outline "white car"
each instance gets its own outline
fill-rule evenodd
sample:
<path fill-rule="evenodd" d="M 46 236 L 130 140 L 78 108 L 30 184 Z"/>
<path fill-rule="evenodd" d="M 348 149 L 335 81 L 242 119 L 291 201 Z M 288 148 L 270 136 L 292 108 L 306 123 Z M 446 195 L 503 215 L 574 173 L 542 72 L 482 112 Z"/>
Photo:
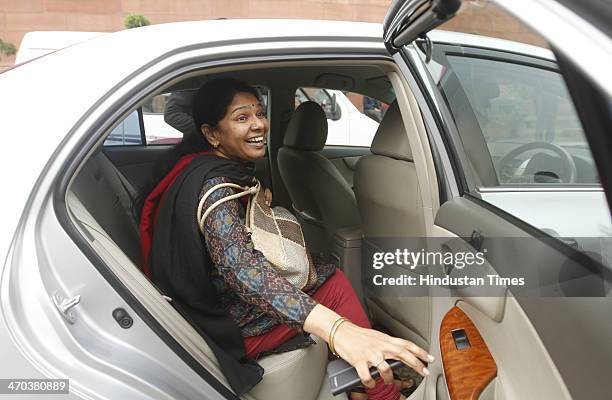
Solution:
<path fill-rule="evenodd" d="M 609 263 L 612 184 L 610 103 L 612 82 L 607 70 L 612 63 L 611 14 L 609 4 L 563 0 L 499 1 L 499 18 L 519 18 L 551 45 L 549 50 L 497 39 L 432 30 L 456 14 L 460 1 L 394 1 L 384 24 L 326 21 L 270 20 L 219 20 L 158 25 L 101 35 L 25 63 L 0 74 L 3 143 L 0 154 L 5 189 L 1 212 L 0 323 L 0 393 L 63 394 L 63 398 L 109 399 L 332 399 L 327 373 L 328 353 L 322 338 L 311 347 L 257 359 L 265 371 L 261 382 L 245 393 L 237 393 L 221 370 L 206 338 L 173 305 L 172 294 L 160 292 L 141 270 L 142 262 L 134 203 L 148 192 L 156 165 L 174 145 L 155 142 L 143 114 L 159 95 L 189 92 L 213 77 L 232 76 L 259 87 L 266 100 L 270 124 L 267 158 L 258 161 L 257 174 L 269 181 L 277 203 L 295 211 L 304 223 L 324 232 L 307 239 L 328 241 L 332 221 L 337 215 L 353 214 L 355 225 L 333 231 L 332 252 L 350 279 L 375 326 L 426 348 L 437 359 L 428 365 L 429 373 L 409 396 L 410 400 L 460 399 L 462 389 L 482 399 L 608 399 L 612 390 L 608 367 L 612 364 L 612 300 Z M 414 293 L 407 287 L 374 287 L 372 255 L 380 238 L 439 238 L 453 255 L 468 249 L 484 253 L 489 274 L 509 280 L 485 295 L 472 286 L 443 284 Z M 331 97 L 328 113 L 346 105 L 347 115 L 356 114 L 340 94 L 357 93 L 390 105 L 371 143 L 350 138 L 367 120 L 349 124 L 349 141 L 340 146 L 318 139 L 319 149 L 306 149 L 284 141 L 300 88 L 324 89 Z M 297 171 L 284 168 L 278 157 L 286 147 L 316 163 Z M 409 266 L 399 263 L 384 267 L 387 279 L 415 275 Z M 511 281 L 518 270 L 525 273 L 534 291 L 526 294 Z M 336 179 L 337 185 L 316 185 L 320 165 Z M 318 215 L 301 204 L 305 198 L 332 209 Z M 137 142 L 111 143 L 119 126 Z M 462 267 L 450 261 L 437 273 L 453 277 Z M 300 138 L 326 139 L 323 130 L 300 132 Z M 464 2 L 465 12 L 478 14 L 480 2 Z M 290 189 L 296 180 L 304 183 L 298 196 Z"/>
<path fill-rule="evenodd" d="M 322 107 L 326 114 L 328 125 L 328 133 L 326 145 L 355 146 L 360 146 L 369 147 L 378 127 L 378 122 L 357 109 L 357 108 L 347 97 L 342 91 L 336 90 L 316 88 L 299 88 L 296 92 L 296 106 L 305 101 L 315 101 Z"/>

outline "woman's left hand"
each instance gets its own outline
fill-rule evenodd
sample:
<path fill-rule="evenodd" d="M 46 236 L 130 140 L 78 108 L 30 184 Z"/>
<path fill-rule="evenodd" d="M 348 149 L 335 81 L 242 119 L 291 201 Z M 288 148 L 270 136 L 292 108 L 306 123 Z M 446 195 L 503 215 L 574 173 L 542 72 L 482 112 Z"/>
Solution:
<path fill-rule="evenodd" d="M 264 194 L 264 198 L 267 205 L 270 206 L 272 201 L 272 193 L 270 189 L 266 188 L 265 187 Z"/>

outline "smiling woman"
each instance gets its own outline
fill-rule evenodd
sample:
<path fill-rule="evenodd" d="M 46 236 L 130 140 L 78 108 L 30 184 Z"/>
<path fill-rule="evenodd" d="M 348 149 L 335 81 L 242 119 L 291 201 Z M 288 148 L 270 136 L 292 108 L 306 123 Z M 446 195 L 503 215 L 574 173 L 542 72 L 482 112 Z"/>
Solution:
<path fill-rule="evenodd" d="M 265 155 L 265 139 L 268 129 L 266 114 L 255 89 L 235 79 L 217 79 L 206 83 L 198 91 L 192 108 L 195 124 L 202 134 L 188 139 L 178 146 L 180 158 L 148 197 L 143 209 L 140 228 L 144 255 L 153 281 L 187 313 L 195 327 L 205 333 L 224 373 L 238 394 L 250 390 L 261 378 L 262 370 L 255 361 L 262 353 L 278 352 L 280 346 L 293 339 L 291 347 L 283 346 L 283 351 L 312 345 L 312 338 L 298 333 L 312 333 L 328 342 L 332 353 L 343 358 L 356 368 L 370 398 L 393 400 L 402 398 L 399 392 L 400 383 L 392 384 L 393 374 L 385 359 L 399 359 L 424 376 L 429 373 L 423 362 L 433 362 L 433 357 L 413 343 L 372 330 L 370 323 L 353 289 L 344 274 L 333 265 L 316 256 L 304 255 L 308 279 L 305 285 L 296 285 L 255 246 L 245 223 L 245 205 L 233 187 L 252 186 L 255 182 L 253 161 Z M 264 214 L 273 216 L 276 226 L 296 219 L 283 208 L 283 218 L 257 202 Z M 282 238 L 305 246 L 302 234 Z M 370 375 L 369 367 L 377 368 L 381 377 L 374 381 Z M 198 221 L 196 209 L 205 209 L 204 221 Z"/>

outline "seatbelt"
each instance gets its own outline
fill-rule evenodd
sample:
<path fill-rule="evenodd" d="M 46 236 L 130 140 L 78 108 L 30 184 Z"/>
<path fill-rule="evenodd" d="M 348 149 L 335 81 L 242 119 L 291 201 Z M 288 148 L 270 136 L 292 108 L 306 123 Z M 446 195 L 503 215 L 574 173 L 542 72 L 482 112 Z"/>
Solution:
<path fill-rule="evenodd" d="M 115 166 L 105 154 L 101 153 L 100 161 L 101 167 L 106 170 L 105 175 L 110 179 L 115 176 L 115 179 L 123 189 L 118 195 L 121 204 L 125 211 L 131 216 L 130 221 L 130 225 L 136 234 L 136 237 L 140 237 L 139 226 L 139 216 L 134 215 L 134 205 L 138 195 L 132 184 L 127 179 Z"/>

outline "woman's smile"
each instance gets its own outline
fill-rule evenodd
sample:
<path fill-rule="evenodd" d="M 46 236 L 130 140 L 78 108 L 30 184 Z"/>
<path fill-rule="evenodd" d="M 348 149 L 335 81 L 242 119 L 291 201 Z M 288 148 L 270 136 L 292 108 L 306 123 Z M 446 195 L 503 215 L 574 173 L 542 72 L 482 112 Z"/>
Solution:
<path fill-rule="evenodd" d="M 246 140 L 247 144 L 254 147 L 255 148 L 261 148 L 265 146 L 266 142 L 265 141 L 265 137 L 262 135 L 258 135 L 260 136 L 255 136 Z"/>

